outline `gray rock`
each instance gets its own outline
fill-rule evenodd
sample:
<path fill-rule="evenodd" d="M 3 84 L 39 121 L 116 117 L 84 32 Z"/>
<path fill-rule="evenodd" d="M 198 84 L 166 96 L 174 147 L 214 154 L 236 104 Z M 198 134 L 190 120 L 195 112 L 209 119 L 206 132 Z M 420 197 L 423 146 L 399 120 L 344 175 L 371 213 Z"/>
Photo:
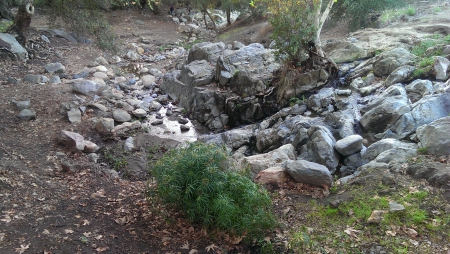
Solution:
<path fill-rule="evenodd" d="M 92 153 L 98 151 L 100 147 L 94 143 L 90 141 L 86 140 L 85 141 L 85 145 L 83 151 L 83 152 L 88 153 Z"/>
<path fill-rule="evenodd" d="M 17 60 L 22 61 L 28 59 L 28 52 L 22 46 L 15 38 L 15 37 L 10 34 L 4 33 L 0 33 L 0 45 L 2 45 L 2 47 L 6 47 L 8 50 L 12 52 L 17 59 Z"/>
<path fill-rule="evenodd" d="M 132 110 L 132 115 L 136 117 L 141 118 L 146 117 L 147 113 L 144 109 L 137 109 L 133 111 Z"/>
<path fill-rule="evenodd" d="M 412 101 L 413 102 L 420 100 L 423 96 L 430 95 L 434 94 L 434 88 L 432 82 L 428 80 L 424 80 L 418 79 L 405 86 L 405 88 L 408 94 L 408 96 Z"/>
<path fill-rule="evenodd" d="M 97 162 L 100 157 L 98 154 L 94 153 L 89 153 L 87 156 L 91 162 L 97 163 Z"/>
<path fill-rule="evenodd" d="M 427 148 L 427 153 L 435 155 L 450 155 L 450 116 L 448 116 L 434 121 L 429 124 L 419 127 L 416 132 L 418 138 L 420 142 L 421 147 Z"/>
<path fill-rule="evenodd" d="M 18 110 L 21 110 L 30 108 L 30 101 L 17 101 L 13 99 L 12 102 Z"/>
<path fill-rule="evenodd" d="M 25 121 L 34 120 L 36 119 L 36 112 L 34 110 L 30 109 L 25 109 L 21 110 L 18 116 L 20 119 Z"/>
<path fill-rule="evenodd" d="M 355 170 L 364 164 L 363 157 L 362 159 L 362 154 L 364 154 L 366 150 L 364 147 L 363 150 L 361 152 L 357 153 L 351 155 L 346 157 L 344 160 L 344 165 L 348 167 L 346 168 L 349 170 Z"/>
<path fill-rule="evenodd" d="M 385 88 L 386 87 L 390 87 L 390 86 L 398 83 L 402 83 L 409 79 L 409 78 L 413 72 L 416 68 L 413 66 L 407 65 L 403 65 L 405 66 L 401 66 L 393 71 L 386 79 L 384 83 Z"/>
<path fill-rule="evenodd" d="M 330 131 L 326 128 L 322 126 L 312 126 L 308 131 L 309 140 L 306 146 L 308 149 L 308 153 L 313 162 L 319 163 L 327 167 L 331 173 L 334 173 L 339 163 L 339 156 L 334 147 L 336 142 L 333 136 Z"/>
<path fill-rule="evenodd" d="M 157 120 L 155 121 L 154 121 L 150 124 L 153 125 L 159 125 L 163 124 L 163 120 Z"/>
<path fill-rule="evenodd" d="M 145 75 L 141 77 L 142 83 L 144 87 L 149 88 L 153 86 L 155 81 L 155 76 L 151 75 Z"/>
<path fill-rule="evenodd" d="M 344 156 L 348 156 L 356 153 L 362 150 L 363 146 L 363 138 L 359 135 L 351 135 L 337 141 L 335 144 L 335 148 L 338 152 Z"/>
<path fill-rule="evenodd" d="M 81 80 L 79 81 L 75 81 L 72 85 L 72 90 L 75 92 L 82 93 L 80 94 L 86 95 L 97 94 L 102 91 L 106 89 L 106 86 L 100 85 L 99 84 L 92 81 L 86 80 Z"/>
<path fill-rule="evenodd" d="M 114 127 L 111 131 L 114 135 L 122 135 L 129 131 L 136 129 L 141 128 L 141 125 L 139 121 L 135 121 L 133 122 L 126 122 Z"/>
<path fill-rule="evenodd" d="M 222 70 L 221 72 L 220 70 L 219 83 L 219 84 L 223 86 L 229 83 L 229 82 L 233 76 L 232 76 L 230 72 Z"/>
<path fill-rule="evenodd" d="M 434 70 L 436 74 L 436 80 L 445 80 L 447 77 L 447 71 L 450 64 L 450 61 L 443 57 L 437 56 L 433 59 L 435 60 L 434 65 Z"/>
<path fill-rule="evenodd" d="M 190 63 L 197 60 L 205 60 L 211 63 L 215 64 L 218 58 L 220 53 L 221 53 L 226 49 L 226 45 L 222 42 L 214 43 L 206 42 L 202 42 L 204 43 L 200 43 L 193 45 L 189 51 L 188 58 L 188 63 Z"/>
<path fill-rule="evenodd" d="M 412 143 L 407 143 L 394 139 L 390 138 L 386 138 L 374 143 L 368 147 L 364 155 L 363 156 L 364 161 L 367 162 L 371 161 L 377 158 L 383 152 L 391 150 L 395 152 L 396 151 L 401 149 L 417 151 L 417 145 Z"/>
<path fill-rule="evenodd" d="M 24 77 L 24 82 L 26 82 L 34 84 L 43 84 L 48 82 L 49 80 L 46 76 L 42 75 L 37 75 L 29 74 Z"/>
<path fill-rule="evenodd" d="M 306 112 L 307 108 L 306 105 L 302 104 L 303 105 L 297 104 L 293 106 L 292 106 L 289 111 L 289 114 L 296 115 L 301 115 Z"/>
<path fill-rule="evenodd" d="M 382 138 L 389 138 L 402 139 L 415 132 L 417 125 L 416 121 L 412 115 L 411 113 L 404 113 L 384 134 L 383 132 Z"/>
<path fill-rule="evenodd" d="M 315 163 L 304 160 L 288 160 L 286 164 L 286 170 L 291 177 L 297 182 L 319 186 L 324 186 L 331 187 L 333 182 L 332 177 L 329 170 L 325 166 Z"/>
<path fill-rule="evenodd" d="M 126 55 L 127 58 L 132 61 L 136 61 L 140 59 L 140 57 L 138 53 L 134 50 L 129 50 Z"/>
<path fill-rule="evenodd" d="M 54 84 L 60 84 L 61 82 L 61 80 L 59 76 L 52 76 L 51 78 L 50 76 L 49 83 Z"/>
<path fill-rule="evenodd" d="M 182 124 L 187 124 L 189 121 L 190 120 L 180 117 L 178 120 L 179 123 Z"/>
<path fill-rule="evenodd" d="M 412 163 L 408 165 L 407 173 L 411 175 L 417 179 L 425 179 L 432 185 L 437 187 L 448 188 L 450 181 L 450 169 L 447 164 L 432 162 L 427 162 L 423 163 Z"/>
<path fill-rule="evenodd" d="M 131 120 L 131 115 L 126 111 L 122 109 L 117 109 L 113 111 L 113 116 L 114 120 L 121 123 L 123 122 L 127 122 Z"/>
<path fill-rule="evenodd" d="M 66 69 L 65 66 L 60 63 L 50 63 L 44 66 L 45 70 L 49 73 L 64 73 Z"/>
<path fill-rule="evenodd" d="M 186 125 L 182 124 L 181 126 L 180 124 L 180 129 L 182 132 L 187 131 L 191 130 L 190 129 L 190 127 Z"/>
<path fill-rule="evenodd" d="M 96 62 L 100 65 L 105 65 L 103 66 L 109 65 L 108 61 L 103 57 L 99 56 L 101 57 L 97 57 L 95 60 L 95 62 Z"/>
<path fill-rule="evenodd" d="M 135 150 L 134 139 L 133 137 L 128 137 L 125 141 L 124 146 L 124 150 L 127 151 L 131 151 Z"/>
<path fill-rule="evenodd" d="M 295 160 L 295 152 L 294 148 L 291 144 L 287 144 L 280 147 L 268 153 L 250 156 L 244 158 L 244 163 L 249 164 L 250 168 L 251 177 L 253 178 L 260 172 L 268 168 L 276 166 L 280 166 L 284 168 L 286 161 L 291 160 Z"/>
<path fill-rule="evenodd" d="M 335 41 L 328 43 L 326 43 L 323 47 L 324 52 L 327 52 L 327 56 L 337 63 L 340 63 L 356 61 L 365 58 L 369 56 L 367 51 L 350 42 L 342 41 Z"/>
<path fill-rule="evenodd" d="M 94 78 L 105 80 L 109 80 L 109 78 L 107 74 L 103 72 L 94 72 L 93 75 Z"/>
<path fill-rule="evenodd" d="M 374 133 L 381 133 L 388 129 L 393 124 L 404 114 L 410 111 L 410 108 L 407 102 L 406 92 L 403 88 L 399 88 L 396 90 L 401 91 L 401 95 L 390 96 L 389 92 L 393 92 L 392 88 L 395 86 L 391 86 L 390 88 L 385 91 L 381 96 L 380 94 L 380 99 L 368 105 L 366 108 L 369 109 L 362 117 L 360 121 L 362 126 L 366 131 Z"/>
<path fill-rule="evenodd" d="M 106 133 L 111 131 L 114 127 L 114 119 L 110 118 L 102 118 L 95 122 L 94 128 L 99 132 L 102 133 Z"/>
<path fill-rule="evenodd" d="M 417 57 L 413 54 L 412 54 L 407 50 L 403 48 L 396 48 L 389 51 L 383 53 L 379 55 L 373 66 L 373 70 L 375 75 L 381 77 L 387 76 L 393 72 L 397 68 L 404 65 L 414 65 L 413 60 Z"/>
<path fill-rule="evenodd" d="M 72 123 L 81 123 L 81 119 L 82 115 L 80 110 L 77 108 L 70 108 L 72 109 L 67 112 L 68 120 Z"/>
<path fill-rule="evenodd" d="M 415 121 L 416 121 L 417 127 L 427 124 L 431 123 L 431 122 L 444 117 L 448 116 L 450 113 L 450 92 L 445 93 L 425 96 L 410 107 L 412 107 L 411 114 Z"/>
<path fill-rule="evenodd" d="M 79 134 L 74 132 L 66 131 L 62 130 L 60 134 L 59 141 L 61 143 L 67 147 L 70 151 L 75 152 L 83 151 L 85 147 L 85 141 L 83 136 Z"/>
<path fill-rule="evenodd" d="M 392 201 L 390 201 L 389 204 L 389 212 L 392 213 L 401 212 L 405 210 L 405 207 L 402 205 L 396 202 Z"/>
<path fill-rule="evenodd" d="M 149 109 L 151 111 L 159 111 L 157 110 L 161 109 L 162 105 L 158 102 L 155 100 L 154 100 L 150 102 Z"/>

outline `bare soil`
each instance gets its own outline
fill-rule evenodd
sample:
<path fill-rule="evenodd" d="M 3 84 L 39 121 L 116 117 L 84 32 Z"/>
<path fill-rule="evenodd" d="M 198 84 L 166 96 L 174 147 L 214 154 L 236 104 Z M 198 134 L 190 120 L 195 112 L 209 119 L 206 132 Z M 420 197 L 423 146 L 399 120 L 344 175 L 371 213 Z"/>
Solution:
<path fill-rule="evenodd" d="M 95 164 L 89 163 L 84 155 L 71 153 L 57 143 L 57 138 L 61 130 L 70 130 L 86 136 L 92 136 L 89 124 L 71 125 L 64 114 L 60 113 L 60 104 L 74 100 L 74 96 L 67 84 L 45 85 L 28 84 L 22 81 L 25 74 L 42 74 L 45 63 L 62 62 L 70 74 L 76 73 L 97 57 L 110 55 L 93 46 L 83 44 L 73 45 L 63 39 L 54 37 L 51 46 L 42 46 L 40 58 L 35 58 L 26 63 L 2 60 L 0 66 L 0 253 L 16 253 L 182 253 L 259 253 L 251 241 L 241 242 L 219 232 L 212 232 L 187 222 L 180 213 L 154 200 L 150 202 L 146 199 L 145 192 L 154 188 L 154 182 L 132 181 L 120 178 L 112 178 L 104 173 L 101 167 L 111 167 L 104 163 Z M 176 24 L 164 15 L 156 16 L 148 11 L 121 10 L 109 13 L 108 18 L 122 42 L 137 42 L 140 37 L 150 38 L 155 46 L 172 44 L 183 37 L 178 33 Z M 275 211 L 283 223 L 296 225 L 306 222 L 307 204 L 311 198 L 322 198 L 329 194 L 320 188 L 291 183 L 281 189 L 273 190 Z M 220 36 L 230 41 L 235 40 L 246 42 L 265 42 L 270 31 L 266 23 L 255 23 Z M 32 109 L 36 112 L 37 120 L 23 121 L 17 117 L 19 112 L 10 101 L 30 100 Z M 59 163 L 61 156 L 64 160 L 80 165 L 80 172 L 73 174 L 61 172 Z M 39 29 L 46 26 L 45 16 L 38 13 L 32 23 L 36 36 L 40 35 Z M 277 240 L 281 247 L 286 240 L 286 236 L 280 236 Z M 300 206 L 304 207 L 288 214 L 286 209 Z M 272 238 L 287 228 L 268 234 L 268 239 Z M 332 32 L 328 32 L 326 37 L 333 37 Z M 344 37 L 341 30 L 336 36 Z M 135 20 L 142 20 L 144 24 L 138 24 Z M 16 81 L 8 81 L 8 77 Z"/>

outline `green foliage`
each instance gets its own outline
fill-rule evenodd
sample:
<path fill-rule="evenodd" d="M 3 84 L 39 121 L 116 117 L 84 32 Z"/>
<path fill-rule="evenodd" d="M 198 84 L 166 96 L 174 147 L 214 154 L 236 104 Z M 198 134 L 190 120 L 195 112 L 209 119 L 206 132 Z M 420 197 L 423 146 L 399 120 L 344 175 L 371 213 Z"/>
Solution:
<path fill-rule="evenodd" d="M 439 12 L 442 11 L 442 8 L 438 6 L 434 6 L 436 7 L 433 7 L 433 11 L 435 12 Z"/>
<path fill-rule="evenodd" d="M 128 162 L 125 156 L 125 152 L 118 143 L 116 145 L 104 150 L 103 153 L 104 158 L 109 165 L 116 171 L 120 173 L 125 177 L 129 176 L 129 171 L 128 173 L 127 168 Z"/>
<path fill-rule="evenodd" d="M 349 17 L 351 20 L 351 26 L 356 29 L 367 26 L 367 24 L 371 22 L 370 18 L 372 13 L 383 11 L 388 9 L 392 9 L 400 7 L 405 5 L 405 1 L 399 0 L 357 0 L 359 1 L 351 0 L 343 0 L 341 1 L 337 1 L 336 5 L 333 11 L 333 15 L 339 17 L 343 16 L 342 13 L 345 12 L 345 17 Z"/>
<path fill-rule="evenodd" d="M 413 16 L 415 15 L 417 11 L 416 8 L 412 7 L 408 7 L 404 12 L 404 14 L 408 15 L 409 16 Z"/>
<path fill-rule="evenodd" d="M 233 234 L 257 233 L 274 226 L 275 220 L 271 212 L 271 201 L 267 191 L 253 182 L 247 177 L 237 172 L 234 172 L 227 168 L 227 157 L 225 149 L 214 145 L 207 145 L 200 143 L 189 143 L 186 148 L 175 149 L 168 152 L 156 163 L 151 172 L 157 182 L 157 195 L 164 201 L 181 209 L 190 221 L 199 223 L 205 226 L 226 231 Z"/>
<path fill-rule="evenodd" d="M 428 48 L 435 46 L 440 42 L 436 40 L 425 40 L 423 41 L 422 41 L 417 45 L 412 48 L 411 53 L 419 57 L 423 57 Z"/>
<path fill-rule="evenodd" d="M 297 97 L 294 97 L 290 99 L 290 105 L 291 107 L 295 105 L 300 103 L 302 100 Z"/>
<path fill-rule="evenodd" d="M 284 6 L 275 6 L 274 9 L 278 8 L 270 18 L 270 22 L 273 27 L 273 33 L 271 37 L 274 41 L 277 49 L 277 57 L 287 63 L 297 66 L 307 60 L 308 56 L 307 54 L 314 45 L 314 43 L 316 32 L 316 28 L 314 25 L 314 8 L 308 5 L 303 7 L 298 7 L 295 0 L 288 0 L 280 4 Z"/>
<path fill-rule="evenodd" d="M 422 58 L 418 63 L 419 66 L 422 67 L 432 66 L 434 63 L 434 59 L 431 57 L 424 57 L 426 58 Z"/>
<path fill-rule="evenodd" d="M 426 154 L 428 151 L 428 147 L 421 147 L 417 149 L 417 152 L 420 154 Z"/>

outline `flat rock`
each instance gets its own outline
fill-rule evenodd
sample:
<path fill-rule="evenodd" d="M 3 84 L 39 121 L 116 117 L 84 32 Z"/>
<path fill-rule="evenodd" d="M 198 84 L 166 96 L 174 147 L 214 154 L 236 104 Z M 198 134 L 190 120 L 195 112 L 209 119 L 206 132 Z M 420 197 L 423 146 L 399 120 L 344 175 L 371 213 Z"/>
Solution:
<path fill-rule="evenodd" d="M 126 111 L 122 109 L 117 109 L 113 111 L 113 117 L 115 121 L 120 122 L 127 122 L 131 120 L 131 115 Z"/>
<path fill-rule="evenodd" d="M 341 154 L 345 156 L 348 156 L 356 153 L 362 150 L 363 146 L 363 138 L 359 135 L 351 135 L 337 141 L 335 144 L 335 149 Z"/>
<path fill-rule="evenodd" d="M 34 110 L 28 109 L 22 109 L 24 110 L 20 111 L 19 115 L 18 115 L 20 119 L 25 121 L 34 120 L 36 119 L 36 112 Z"/>
<path fill-rule="evenodd" d="M 319 186 L 326 186 L 331 187 L 333 182 L 331 174 L 327 167 L 316 163 L 303 160 L 288 160 L 286 164 L 286 170 L 291 177 L 297 182 Z"/>

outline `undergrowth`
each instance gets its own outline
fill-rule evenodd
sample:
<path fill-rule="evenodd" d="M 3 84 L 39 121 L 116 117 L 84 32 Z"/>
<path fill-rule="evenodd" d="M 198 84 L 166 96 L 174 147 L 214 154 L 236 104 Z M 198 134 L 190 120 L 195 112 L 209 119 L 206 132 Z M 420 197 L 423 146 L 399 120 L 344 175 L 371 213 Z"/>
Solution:
<path fill-rule="evenodd" d="M 157 196 L 167 203 L 173 205 L 182 210 L 191 222 L 199 223 L 206 227 L 222 230 L 234 235 L 255 235 L 273 227 L 275 223 L 274 216 L 271 211 L 271 200 L 266 190 L 254 183 L 244 173 L 232 171 L 227 162 L 227 155 L 225 149 L 221 147 L 199 143 L 189 143 L 185 148 L 175 149 L 168 152 L 153 166 L 151 174 L 155 177 L 157 184 Z"/>

